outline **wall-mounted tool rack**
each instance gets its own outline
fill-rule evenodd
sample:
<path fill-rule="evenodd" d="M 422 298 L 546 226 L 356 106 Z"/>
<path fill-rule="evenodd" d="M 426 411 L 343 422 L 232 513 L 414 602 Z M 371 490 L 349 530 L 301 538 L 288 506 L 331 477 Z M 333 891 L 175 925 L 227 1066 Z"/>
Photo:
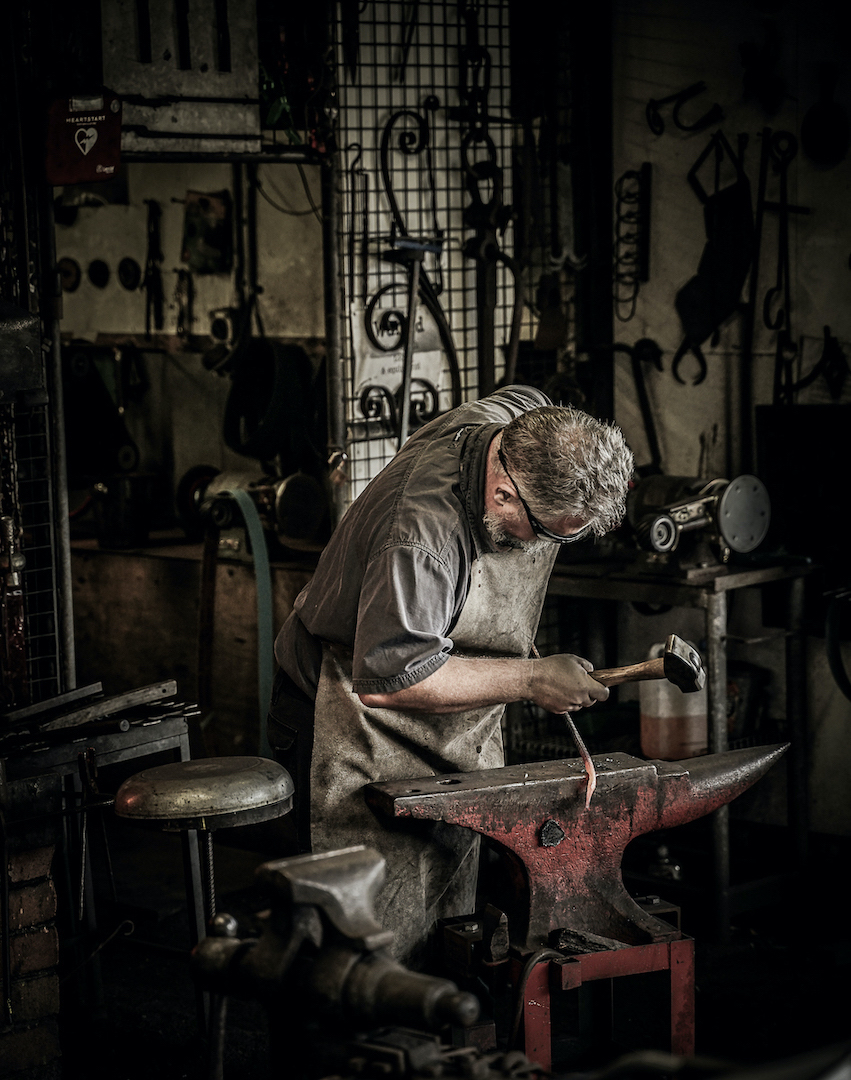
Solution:
<path fill-rule="evenodd" d="M 510 6 L 506 0 L 483 0 L 465 5 L 445 2 L 360 4 L 353 0 L 337 4 L 336 40 L 340 206 L 341 345 L 351 500 L 397 451 L 401 437 L 433 415 L 489 391 L 516 371 L 518 344 L 534 339 L 534 305 L 527 282 L 538 280 L 528 243 L 521 259 L 521 210 L 517 168 L 524 132 L 511 106 Z M 418 296 L 416 314 L 407 328 L 412 288 Z M 403 395 L 411 402 L 407 412 L 400 407 Z"/>

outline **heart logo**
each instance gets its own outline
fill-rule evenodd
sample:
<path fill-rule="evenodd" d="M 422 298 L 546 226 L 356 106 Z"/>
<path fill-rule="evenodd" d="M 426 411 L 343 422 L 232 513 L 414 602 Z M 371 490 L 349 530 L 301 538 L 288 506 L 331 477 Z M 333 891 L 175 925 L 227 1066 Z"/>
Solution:
<path fill-rule="evenodd" d="M 94 127 L 85 128 L 79 127 L 75 133 L 75 143 L 84 156 L 87 155 L 96 142 L 98 137 L 97 131 Z"/>

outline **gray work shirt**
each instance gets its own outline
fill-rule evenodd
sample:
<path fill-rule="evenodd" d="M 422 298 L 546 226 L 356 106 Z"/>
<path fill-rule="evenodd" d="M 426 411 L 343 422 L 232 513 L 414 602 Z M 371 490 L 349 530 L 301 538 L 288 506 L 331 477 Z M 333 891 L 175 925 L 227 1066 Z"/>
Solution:
<path fill-rule="evenodd" d="M 421 427 L 348 509 L 322 554 L 310 583 L 302 590 L 274 645 L 278 663 L 311 699 L 318 686 L 322 641 L 348 646 L 353 651 L 353 689 L 357 692 L 394 692 L 422 681 L 445 663 L 453 649 L 452 632 L 468 593 L 471 565 L 479 553 L 496 550 L 483 524 L 487 450 L 496 433 L 515 417 L 531 409 L 552 404 L 544 394 L 529 386 L 506 387 L 482 400 L 465 404 Z"/>

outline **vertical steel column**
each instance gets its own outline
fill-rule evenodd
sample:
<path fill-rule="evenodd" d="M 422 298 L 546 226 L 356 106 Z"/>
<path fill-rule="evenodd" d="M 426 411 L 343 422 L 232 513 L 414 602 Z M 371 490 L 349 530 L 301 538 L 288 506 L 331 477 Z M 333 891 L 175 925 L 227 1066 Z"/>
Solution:
<path fill-rule="evenodd" d="M 340 187 L 341 178 L 337 154 L 332 154 L 321 163 L 323 270 L 325 317 L 327 399 L 328 430 L 327 437 L 328 462 L 338 459 L 346 453 L 341 319 L 343 315 L 343 291 L 344 287 L 340 243 L 340 233 L 342 226 L 342 203 Z M 343 513 L 345 492 L 341 483 L 334 483 L 330 492 L 332 503 L 332 524 L 336 525 Z"/>
<path fill-rule="evenodd" d="M 728 749 L 727 723 L 727 657 L 726 653 L 727 597 L 725 592 L 716 592 L 709 589 L 704 592 L 705 628 L 707 647 L 707 681 L 709 748 L 711 753 L 722 753 Z M 713 894 L 716 941 L 725 942 L 729 932 L 730 914 L 730 870 L 729 805 L 724 805 L 712 814 L 713 857 L 714 865 Z"/>
<path fill-rule="evenodd" d="M 43 250 L 42 266 L 43 296 L 50 313 L 44 317 L 50 340 L 50 350 L 46 360 L 47 385 L 50 397 L 48 413 L 51 463 L 51 483 L 53 526 L 55 541 L 54 561 L 56 578 L 55 588 L 56 629 L 59 664 L 58 690 L 64 692 L 76 688 L 76 653 L 74 629 L 69 507 L 67 477 L 67 461 L 63 393 L 61 339 L 62 292 L 56 268 L 55 224 L 53 214 L 53 204 L 47 192 L 42 192 Z"/>

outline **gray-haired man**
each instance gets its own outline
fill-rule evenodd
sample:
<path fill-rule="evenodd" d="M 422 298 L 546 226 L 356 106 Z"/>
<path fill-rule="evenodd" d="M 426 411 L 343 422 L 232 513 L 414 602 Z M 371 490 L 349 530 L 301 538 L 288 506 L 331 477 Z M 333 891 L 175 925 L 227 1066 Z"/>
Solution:
<path fill-rule="evenodd" d="M 573 711 L 607 698 L 609 691 L 591 677 L 591 663 L 572 654 L 530 659 L 547 585 L 560 544 L 611 530 L 621 521 L 634 461 L 620 430 L 574 409 L 554 406 L 541 392 L 528 387 L 507 387 L 478 402 L 467 403 L 422 427 L 347 510 L 275 643 L 279 667 L 269 719 L 270 742 L 295 779 L 300 841 L 304 850 L 324 851 L 364 842 L 382 852 L 388 863 L 388 883 L 379 899 L 379 919 L 396 934 L 396 956 L 415 966 L 435 919 L 473 911 L 479 846 L 472 832 L 438 823 L 416 823 L 406 828 L 376 819 L 363 800 L 362 787 L 371 782 L 502 766 L 501 720 L 505 704 L 527 699 L 552 712 Z"/>

